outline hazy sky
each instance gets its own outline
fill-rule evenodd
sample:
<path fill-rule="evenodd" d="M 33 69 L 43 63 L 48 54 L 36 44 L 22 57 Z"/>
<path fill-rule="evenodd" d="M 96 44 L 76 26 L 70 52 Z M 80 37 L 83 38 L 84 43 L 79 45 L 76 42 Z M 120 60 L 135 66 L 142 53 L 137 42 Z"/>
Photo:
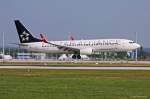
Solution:
<path fill-rule="evenodd" d="M 150 47 L 150 0 L 0 0 L 0 33 L 5 32 L 6 44 L 19 42 L 18 36 L 14 24 L 14 20 L 17 19 L 21 20 L 23 23 L 34 35 L 39 37 L 39 33 L 43 33 L 47 36 L 48 40 L 67 40 L 70 34 L 74 35 L 76 39 L 80 39 L 109 38 L 124 38 L 128 39 L 135 40 L 135 32 L 138 32 L 138 42 L 145 47 Z M 2 45 L 2 36 L 0 36 L 0 45 Z"/>

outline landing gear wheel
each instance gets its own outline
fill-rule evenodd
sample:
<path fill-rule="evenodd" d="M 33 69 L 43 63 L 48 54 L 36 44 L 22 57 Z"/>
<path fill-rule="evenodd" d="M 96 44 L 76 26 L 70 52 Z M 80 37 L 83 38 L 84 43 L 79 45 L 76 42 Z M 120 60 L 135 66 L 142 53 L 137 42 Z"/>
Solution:
<path fill-rule="evenodd" d="M 76 59 L 76 55 L 74 55 L 73 54 L 72 59 Z"/>
<path fill-rule="evenodd" d="M 81 56 L 79 55 L 77 55 L 77 59 L 81 59 Z"/>
<path fill-rule="evenodd" d="M 72 59 L 81 59 L 81 56 L 78 54 L 74 54 L 72 57 Z"/>

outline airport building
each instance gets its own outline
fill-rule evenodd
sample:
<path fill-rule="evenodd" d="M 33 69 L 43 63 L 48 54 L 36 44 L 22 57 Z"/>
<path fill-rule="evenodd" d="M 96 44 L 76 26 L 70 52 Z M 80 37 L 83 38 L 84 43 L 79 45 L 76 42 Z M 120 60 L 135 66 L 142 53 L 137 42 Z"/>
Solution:
<path fill-rule="evenodd" d="M 17 57 L 15 58 L 20 59 L 31 59 L 42 60 L 46 59 L 46 54 L 44 53 L 17 53 Z"/>

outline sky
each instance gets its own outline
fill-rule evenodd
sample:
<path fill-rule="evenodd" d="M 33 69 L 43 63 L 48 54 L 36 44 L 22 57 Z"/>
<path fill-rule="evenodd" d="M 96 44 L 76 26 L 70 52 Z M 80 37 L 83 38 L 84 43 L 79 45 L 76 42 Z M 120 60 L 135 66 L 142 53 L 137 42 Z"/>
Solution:
<path fill-rule="evenodd" d="M 12 45 L 9 43 L 18 43 L 19 41 L 18 35 L 14 24 L 14 20 L 19 19 L 34 36 L 40 37 L 39 34 L 42 33 L 46 36 L 48 40 L 67 40 L 69 35 L 73 35 L 77 39 L 90 39 L 117 38 L 121 38 L 135 40 L 135 31 L 138 35 L 138 43 L 145 47 L 150 47 L 150 8 L 149 3 L 150 5 L 150 0 L 0 0 L 0 41 L 0 47 L 2 44 L 2 33 L 5 33 L 5 45 Z"/>

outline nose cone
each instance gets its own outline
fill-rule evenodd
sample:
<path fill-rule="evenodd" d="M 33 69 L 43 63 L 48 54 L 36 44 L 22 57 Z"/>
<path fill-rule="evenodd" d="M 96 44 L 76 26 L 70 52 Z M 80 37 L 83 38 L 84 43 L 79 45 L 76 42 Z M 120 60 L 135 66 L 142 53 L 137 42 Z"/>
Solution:
<path fill-rule="evenodd" d="M 141 47 L 142 46 L 136 43 L 135 46 L 136 49 Z"/>

